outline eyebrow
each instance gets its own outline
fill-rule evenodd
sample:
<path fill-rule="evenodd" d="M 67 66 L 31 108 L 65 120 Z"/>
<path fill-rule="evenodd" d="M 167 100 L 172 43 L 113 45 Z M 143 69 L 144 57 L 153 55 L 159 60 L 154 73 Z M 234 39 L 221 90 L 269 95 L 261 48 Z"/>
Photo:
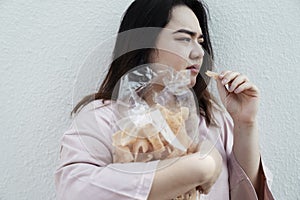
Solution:
<path fill-rule="evenodd" d="M 174 32 L 173 33 L 173 34 L 180 33 L 184 33 L 189 35 L 193 37 L 197 35 L 197 33 L 195 32 L 184 29 L 180 29 Z M 203 34 L 200 34 L 198 38 L 203 38 Z"/>

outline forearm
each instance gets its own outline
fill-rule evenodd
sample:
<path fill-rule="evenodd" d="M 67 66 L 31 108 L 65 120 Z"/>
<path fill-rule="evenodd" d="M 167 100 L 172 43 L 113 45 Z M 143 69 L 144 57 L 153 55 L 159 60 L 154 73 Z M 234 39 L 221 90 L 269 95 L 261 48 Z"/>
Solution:
<path fill-rule="evenodd" d="M 190 165 L 189 160 L 192 160 L 188 158 L 181 158 L 176 161 L 176 159 L 166 160 L 160 161 L 157 169 L 149 196 L 149 200 L 154 199 L 171 199 L 176 197 L 189 191 L 197 186 L 197 181 L 194 174 L 189 171 Z"/>
<path fill-rule="evenodd" d="M 199 186 L 203 186 L 205 188 L 209 188 L 211 183 L 207 183 L 214 176 L 218 177 L 219 173 L 215 171 L 218 167 L 218 164 L 214 155 L 208 155 L 205 159 L 200 159 L 198 154 L 194 154 L 188 156 L 182 157 L 176 160 L 176 159 L 160 161 L 154 179 L 151 189 L 149 197 L 150 200 L 155 199 L 171 199 L 183 194 Z"/>
<path fill-rule="evenodd" d="M 259 141 L 259 137 L 257 125 L 256 121 L 252 123 L 241 123 L 235 120 L 234 127 L 234 140 L 233 151 L 236 158 L 238 162 L 241 166 L 250 179 L 259 197 L 261 184 L 260 183 L 260 162 Z"/>

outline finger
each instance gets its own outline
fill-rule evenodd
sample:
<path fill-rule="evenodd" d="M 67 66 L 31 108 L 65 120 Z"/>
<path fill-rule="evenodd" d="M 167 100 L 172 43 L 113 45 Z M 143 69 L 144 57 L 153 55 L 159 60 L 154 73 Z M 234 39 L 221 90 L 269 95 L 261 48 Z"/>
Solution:
<path fill-rule="evenodd" d="M 219 78 L 221 78 L 221 79 L 227 74 L 231 72 L 232 71 L 226 70 L 228 71 L 223 71 L 219 74 Z"/>
<path fill-rule="evenodd" d="M 244 83 L 238 86 L 234 91 L 234 93 L 238 94 L 241 93 L 245 93 L 247 95 L 253 96 L 257 97 L 259 93 L 259 90 L 258 89 L 253 83 L 249 82 L 244 82 Z"/>
<path fill-rule="evenodd" d="M 204 194 L 207 195 L 211 190 L 211 189 L 213 185 L 214 184 L 211 184 L 203 186 L 201 191 L 203 195 Z"/>
<path fill-rule="evenodd" d="M 247 77 L 244 75 L 238 75 L 237 77 L 233 79 L 233 81 L 228 85 L 230 85 L 228 89 L 229 92 L 233 92 L 238 86 L 245 82 L 249 81 Z"/>
<path fill-rule="evenodd" d="M 196 189 L 199 193 L 199 194 L 203 194 L 203 188 L 201 186 L 197 186 Z"/>
<path fill-rule="evenodd" d="M 222 79 L 222 84 L 225 85 L 233 81 L 233 79 L 234 79 L 241 74 L 238 72 L 230 72 L 232 71 L 228 72 L 222 76 L 224 77 L 220 78 Z"/>
<path fill-rule="evenodd" d="M 196 187 L 196 190 L 199 191 L 200 194 L 208 194 L 211 190 L 211 189 L 214 184 L 215 183 L 208 182 L 210 183 L 205 183 L 207 184 L 200 185 Z"/>
<path fill-rule="evenodd" d="M 223 103 L 225 99 L 225 98 L 228 94 L 228 92 L 225 86 L 222 84 L 221 79 L 216 79 L 217 84 L 217 88 L 221 99 L 222 101 Z"/>

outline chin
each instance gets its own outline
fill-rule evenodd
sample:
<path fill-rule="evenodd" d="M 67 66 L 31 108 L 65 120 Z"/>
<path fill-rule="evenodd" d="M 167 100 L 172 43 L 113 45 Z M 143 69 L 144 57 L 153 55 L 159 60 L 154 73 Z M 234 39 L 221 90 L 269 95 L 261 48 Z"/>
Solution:
<path fill-rule="evenodd" d="M 195 86 L 196 82 L 196 80 L 192 79 L 191 79 L 191 81 L 189 85 L 188 84 L 188 88 L 191 88 Z"/>

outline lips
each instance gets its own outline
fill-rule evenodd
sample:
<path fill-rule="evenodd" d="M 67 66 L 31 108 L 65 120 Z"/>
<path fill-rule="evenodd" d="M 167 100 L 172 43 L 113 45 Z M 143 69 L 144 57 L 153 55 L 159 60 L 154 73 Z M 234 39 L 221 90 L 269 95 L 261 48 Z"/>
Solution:
<path fill-rule="evenodd" d="M 192 65 L 186 68 L 187 70 L 191 70 L 191 72 L 195 73 L 199 73 L 200 69 L 200 65 L 196 64 L 194 65 Z"/>

